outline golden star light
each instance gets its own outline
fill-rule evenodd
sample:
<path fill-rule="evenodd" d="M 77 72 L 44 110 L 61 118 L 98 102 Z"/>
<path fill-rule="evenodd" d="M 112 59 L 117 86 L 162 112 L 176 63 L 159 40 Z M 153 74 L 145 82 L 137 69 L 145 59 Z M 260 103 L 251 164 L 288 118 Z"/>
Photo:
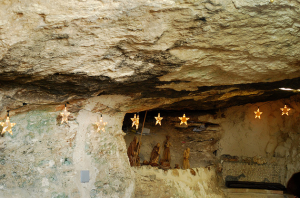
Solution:
<path fill-rule="evenodd" d="M 134 114 L 134 118 L 131 118 L 132 122 L 132 127 L 136 126 L 136 129 L 138 129 L 139 123 L 139 115 L 136 116 L 136 114 Z"/>
<path fill-rule="evenodd" d="M 8 132 L 12 135 L 13 135 L 12 131 L 12 127 L 16 125 L 16 123 L 11 123 L 9 117 L 9 113 L 8 111 L 7 117 L 5 122 L 0 122 L 0 125 L 3 127 L 1 135 L 2 133 L 3 135 L 6 131 Z"/>
<path fill-rule="evenodd" d="M 254 111 L 255 117 L 256 118 L 257 118 L 261 119 L 260 115 L 264 112 L 260 112 L 259 109 L 259 107 L 257 111 Z"/>
<path fill-rule="evenodd" d="M 96 124 L 98 128 L 97 127 L 97 132 L 100 132 L 102 130 L 104 133 L 105 131 L 105 127 L 107 124 L 107 122 L 103 122 L 103 119 L 101 114 L 100 121 L 95 123 Z"/>
<path fill-rule="evenodd" d="M 187 117 L 186 117 L 184 113 L 183 116 L 184 117 L 179 117 L 180 121 L 181 119 L 180 125 L 184 124 L 183 123 L 187 125 L 187 120 L 191 119 Z"/>
<path fill-rule="evenodd" d="M 288 111 L 290 111 L 290 108 L 287 108 L 286 104 L 284 107 L 285 108 L 280 108 L 282 112 L 282 115 L 286 114 L 287 115 L 288 115 Z"/>
<path fill-rule="evenodd" d="M 64 110 L 64 111 L 60 113 L 62 117 L 61 124 L 64 122 L 68 123 L 68 117 L 70 114 L 71 113 L 67 111 L 66 104 Z"/>
<path fill-rule="evenodd" d="M 155 125 L 159 124 L 161 127 L 161 121 L 163 118 L 164 117 L 160 117 L 160 113 L 158 113 L 158 117 L 155 117 L 156 121 L 156 124 Z"/>

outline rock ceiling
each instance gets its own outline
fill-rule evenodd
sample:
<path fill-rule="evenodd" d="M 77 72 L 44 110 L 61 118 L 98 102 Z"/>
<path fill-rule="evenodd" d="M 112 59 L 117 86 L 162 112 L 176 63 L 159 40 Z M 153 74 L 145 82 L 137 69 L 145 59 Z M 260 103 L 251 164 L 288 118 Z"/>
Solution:
<path fill-rule="evenodd" d="M 267 0 L 173 0 L 81 0 L 65 1 L 61 0 L 49 1 L 23 0 L 25 1 L 5 0 L 0 2 L 0 85 L 1 108 L 18 101 L 28 101 L 45 104 L 62 103 L 71 100 L 88 98 L 100 95 L 124 95 L 131 98 L 130 102 L 141 108 L 146 103 L 152 104 L 151 108 L 172 109 L 217 109 L 246 103 L 271 100 L 288 97 L 297 93 L 278 90 L 279 87 L 300 88 L 300 0 L 276 0 L 272 3 Z"/>

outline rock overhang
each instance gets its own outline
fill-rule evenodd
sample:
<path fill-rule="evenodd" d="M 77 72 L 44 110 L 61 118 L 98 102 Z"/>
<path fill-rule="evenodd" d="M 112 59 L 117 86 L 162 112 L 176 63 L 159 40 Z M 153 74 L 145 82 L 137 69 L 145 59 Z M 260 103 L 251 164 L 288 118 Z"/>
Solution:
<path fill-rule="evenodd" d="M 298 93 L 277 90 L 281 87 L 299 88 L 300 37 L 299 28 L 299 2 L 295 1 L 284 2 L 252 1 L 211 1 L 207 2 L 195 1 L 180 2 L 176 1 L 156 1 L 150 2 L 141 0 L 132 5 L 125 0 L 114 4 L 106 2 L 76 2 L 72 6 L 60 0 L 50 6 L 46 3 L 36 4 L 5 4 L 4 14 L 11 10 L 0 24 L 2 35 L 0 42 L 0 81 L 3 94 L 15 92 L 9 95 L 22 101 L 39 98 L 45 103 L 63 103 L 69 100 L 88 98 L 101 95 L 122 95 L 131 97 L 134 104 L 128 104 L 127 111 L 144 110 L 148 108 L 160 109 L 182 109 L 211 110 L 249 103 L 286 98 Z M 11 103 L 4 97 L 2 104 Z M 16 31 L 17 26 L 25 27 L 20 31 Z M 64 12 L 62 8 L 68 8 L 69 12 Z M 144 107 L 145 102 L 151 104 Z M 137 103 L 141 107 L 134 107 Z"/>

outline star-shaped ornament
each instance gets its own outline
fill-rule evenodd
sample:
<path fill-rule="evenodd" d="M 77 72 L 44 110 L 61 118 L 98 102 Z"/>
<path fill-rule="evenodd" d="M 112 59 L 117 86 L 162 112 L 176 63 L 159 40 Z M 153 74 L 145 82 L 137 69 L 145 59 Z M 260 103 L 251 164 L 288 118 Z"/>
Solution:
<path fill-rule="evenodd" d="M 6 131 L 8 132 L 12 135 L 13 135 L 12 131 L 12 127 L 16 125 L 16 123 L 11 123 L 8 116 L 7 117 L 7 118 L 5 122 L 0 122 L 0 125 L 3 127 L 1 135 L 2 133 L 3 135 Z"/>
<path fill-rule="evenodd" d="M 217 119 L 218 118 L 222 118 L 223 114 L 223 113 L 219 108 L 219 110 L 216 114 Z"/>
<path fill-rule="evenodd" d="M 132 122 L 132 127 L 136 126 L 136 129 L 138 129 L 139 123 L 139 114 L 137 117 L 136 114 L 134 114 L 134 118 L 131 118 Z"/>
<path fill-rule="evenodd" d="M 63 112 L 60 113 L 62 117 L 61 124 L 64 122 L 68 123 L 68 117 L 70 114 L 70 112 L 68 112 L 66 107 L 65 107 Z"/>
<path fill-rule="evenodd" d="M 105 131 L 105 127 L 107 124 L 107 122 L 103 122 L 103 119 L 101 114 L 100 121 L 95 123 L 96 124 L 98 128 L 97 127 L 97 132 L 100 132 L 102 130 L 104 133 Z"/>
<path fill-rule="evenodd" d="M 282 112 L 282 115 L 286 114 L 287 115 L 288 115 L 288 111 L 290 111 L 290 108 L 287 108 L 286 104 L 284 107 L 285 108 L 280 108 Z"/>
<path fill-rule="evenodd" d="M 260 112 L 259 109 L 259 107 L 257 111 L 254 111 L 255 117 L 256 118 L 262 119 L 260 117 L 260 115 L 264 112 Z"/>
<path fill-rule="evenodd" d="M 184 117 L 179 117 L 180 121 L 181 120 L 180 124 L 181 126 L 184 122 L 185 125 L 187 125 L 187 120 L 191 119 L 187 117 L 186 117 L 184 113 L 183 116 Z"/>
<path fill-rule="evenodd" d="M 156 124 L 155 125 L 159 124 L 161 127 L 161 121 L 163 118 L 164 117 L 160 117 L 160 113 L 158 113 L 158 117 L 155 117 L 156 121 Z"/>

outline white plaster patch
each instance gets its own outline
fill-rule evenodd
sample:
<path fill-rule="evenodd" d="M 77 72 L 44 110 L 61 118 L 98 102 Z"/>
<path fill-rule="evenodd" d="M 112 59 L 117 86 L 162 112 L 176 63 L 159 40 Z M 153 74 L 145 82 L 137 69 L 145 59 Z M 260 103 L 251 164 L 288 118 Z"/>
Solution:
<path fill-rule="evenodd" d="M 47 178 L 43 178 L 42 181 L 42 186 L 49 186 L 49 182 Z"/>
<path fill-rule="evenodd" d="M 38 167 L 37 169 L 39 173 L 43 173 L 43 170 L 42 169 Z"/>
<path fill-rule="evenodd" d="M 54 164 L 55 166 L 55 161 L 51 160 L 49 162 L 49 167 L 53 167 Z"/>
<path fill-rule="evenodd" d="M 129 186 L 127 186 L 129 187 L 125 189 L 125 197 L 131 197 L 135 190 L 135 183 L 133 182 L 131 182 Z"/>

